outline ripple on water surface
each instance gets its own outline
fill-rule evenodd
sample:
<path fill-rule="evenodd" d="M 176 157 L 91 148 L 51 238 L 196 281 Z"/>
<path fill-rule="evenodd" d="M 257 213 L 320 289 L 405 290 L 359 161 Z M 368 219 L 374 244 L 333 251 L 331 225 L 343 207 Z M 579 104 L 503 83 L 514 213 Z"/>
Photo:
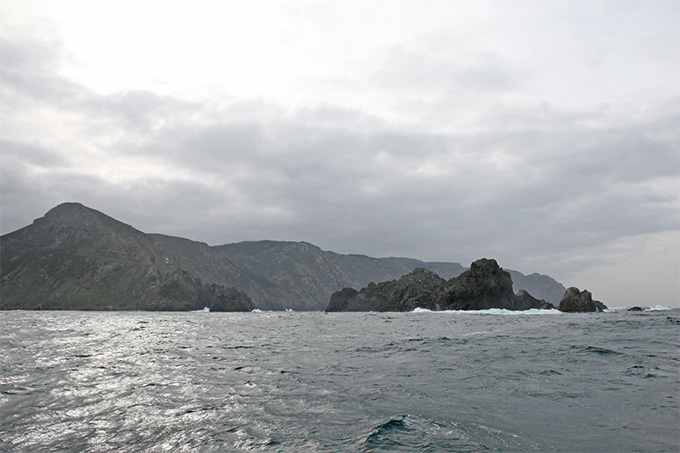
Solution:
<path fill-rule="evenodd" d="M 181 451 L 453 451 L 678 450 L 678 324 L 667 319 L 680 317 L 677 312 L 655 310 L 641 313 L 613 312 L 594 315 L 474 313 L 367 313 L 337 314 L 309 313 L 147 313 L 1 312 L 0 449 L 116 451 L 120 450 Z"/>

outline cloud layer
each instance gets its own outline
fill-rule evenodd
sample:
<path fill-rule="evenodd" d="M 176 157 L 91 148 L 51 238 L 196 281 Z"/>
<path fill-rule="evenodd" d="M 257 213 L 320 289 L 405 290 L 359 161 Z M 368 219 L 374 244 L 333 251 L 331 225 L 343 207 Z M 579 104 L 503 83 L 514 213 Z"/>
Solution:
<path fill-rule="evenodd" d="M 644 238 L 661 238 L 666 248 L 659 255 L 670 282 L 662 296 L 669 304 L 677 293 L 678 256 L 666 251 L 679 242 L 680 92 L 669 77 L 680 68 L 678 32 L 664 26 L 666 19 L 638 4 L 634 12 L 609 4 L 591 21 L 577 22 L 590 2 L 574 8 L 541 7 L 532 2 L 517 2 L 507 22 L 500 4 L 465 11 L 470 20 L 448 30 L 431 14 L 402 35 L 376 25 L 372 42 L 362 50 L 357 40 L 370 32 L 359 19 L 357 37 L 338 25 L 349 25 L 357 9 L 334 6 L 279 10 L 285 19 L 272 28 L 289 30 L 281 36 L 285 42 L 299 42 L 302 36 L 295 23 L 318 41 L 301 46 L 318 58 L 337 48 L 341 39 L 358 52 L 326 57 L 329 74 L 309 63 L 306 73 L 293 76 L 286 62 L 280 62 L 282 89 L 251 95 L 252 87 L 235 94 L 225 90 L 188 92 L 141 86 L 103 93 L 72 74 L 70 47 L 58 37 L 5 26 L 1 42 L 0 93 L 2 105 L 1 233 L 17 229 L 62 201 L 80 201 L 146 231 L 179 235 L 213 244 L 258 239 L 306 240 L 337 252 L 468 262 L 481 256 L 497 257 L 503 266 L 547 273 L 568 281 L 591 267 L 599 272 L 635 272 L 634 259 L 646 248 Z M 537 30 L 527 29 L 520 9 L 532 8 Z M 639 20 L 632 32 L 621 29 L 637 13 Z M 616 280 L 602 276 L 602 293 Z M 407 23 L 400 6 L 395 24 Z M 678 16 L 680 9 L 671 3 L 662 5 Z M 561 17 L 550 26 L 540 21 Z M 612 268 L 612 260 L 629 264 Z"/>

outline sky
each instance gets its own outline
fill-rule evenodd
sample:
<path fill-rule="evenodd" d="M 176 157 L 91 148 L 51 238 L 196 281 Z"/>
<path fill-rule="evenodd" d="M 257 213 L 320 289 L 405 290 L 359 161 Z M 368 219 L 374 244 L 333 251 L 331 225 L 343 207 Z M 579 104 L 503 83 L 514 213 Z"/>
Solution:
<path fill-rule="evenodd" d="M 378 0 L 120 1 L 115 2 L 0 0 L 0 233 L 20 229 L 64 201 L 78 201 L 144 231 L 181 236 L 215 245 L 261 239 L 305 241 L 336 252 L 468 263 L 482 257 L 495 258 L 502 267 L 551 275 L 565 285 L 587 289 L 609 306 L 680 306 L 680 1 L 608 1 L 428 1 Z"/>

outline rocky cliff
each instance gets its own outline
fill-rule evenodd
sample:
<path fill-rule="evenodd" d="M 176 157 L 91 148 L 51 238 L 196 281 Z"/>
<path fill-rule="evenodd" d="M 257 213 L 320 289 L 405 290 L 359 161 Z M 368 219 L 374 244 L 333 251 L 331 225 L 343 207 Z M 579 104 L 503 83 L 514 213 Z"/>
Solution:
<path fill-rule="evenodd" d="M 183 238 L 141 232 L 102 213 L 77 203 L 65 203 L 53 209 L 29 226 L 0 237 L 0 308 L 151 309 L 199 309 L 212 304 L 223 308 L 246 309 L 251 305 L 236 303 L 236 299 L 246 301 L 245 295 L 234 296 L 236 291 L 247 294 L 254 307 L 271 310 L 323 310 L 334 292 L 346 287 L 358 289 L 371 283 L 397 279 L 417 268 L 429 269 L 448 279 L 459 275 L 467 269 L 458 263 L 426 262 L 409 258 L 374 258 L 362 255 L 345 255 L 323 250 L 306 242 L 260 241 L 213 246 Z M 559 292 L 560 284 L 545 275 L 531 281 L 533 275 L 527 277 L 524 289 L 541 298 L 540 286 Z M 517 273 L 519 280 L 525 275 Z"/>
<path fill-rule="evenodd" d="M 323 310 L 328 303 L 328 299 L 333 292 L 345 287 L 359 288 L 373 281 L 381 281 L 390 279 L 405 273 L 403 268 L 382 260 L 361 255 L 345 255 L 323 250 L 316 246 L 306 242 L 258 241 L 231 244 L 213 247 L 221 256 L 233 263 L 261 286 L 261 294 L 255 296 L 262 308 L 275 309 L 291 308 L 297 310 Z"/>
<path fill-rule="evenodd" d="M 185 240 L 171 240 L 167 238 L 145 234 L 102 213 L 76 203 L 65 203 L 53 209 L 29 226 L 0 238 L 0 271 L 1 309 L 72 309 L 95 310 L 194 310 L 206 307 L 221 311 L 252 310 L 255 306 L 246 294 L 233 288 L 200 278 L 211 274 L 239 275 L 239 269 L 223 260 L 207 245 Z M 195 256 L 201 256 L 204 273 L 198 276 Z"/>

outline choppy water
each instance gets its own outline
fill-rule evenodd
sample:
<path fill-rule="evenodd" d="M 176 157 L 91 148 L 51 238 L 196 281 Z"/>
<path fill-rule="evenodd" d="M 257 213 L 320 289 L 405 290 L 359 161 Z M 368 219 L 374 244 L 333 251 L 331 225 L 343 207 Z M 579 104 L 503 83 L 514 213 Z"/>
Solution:
<path fill-rule="evenodd" d="M 544 311 L 529 314 L 475 313 L 292 313 L 0 312 L 0 450 L 17 451 L 464 451 L 679 451 L 680 310 L 635 313 L 565 314 Z"/>

